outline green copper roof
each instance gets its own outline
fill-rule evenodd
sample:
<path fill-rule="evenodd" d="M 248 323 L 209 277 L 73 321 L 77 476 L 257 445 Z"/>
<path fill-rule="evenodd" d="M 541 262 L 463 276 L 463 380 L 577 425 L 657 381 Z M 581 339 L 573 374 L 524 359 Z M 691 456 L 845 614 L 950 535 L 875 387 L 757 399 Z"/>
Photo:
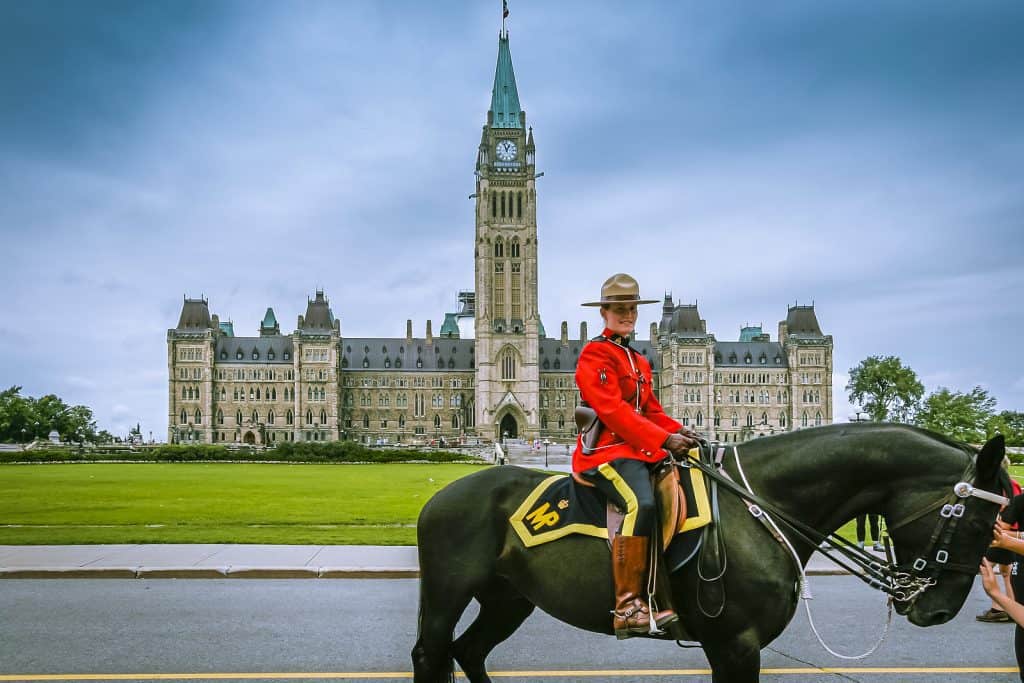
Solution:
<path fill-rule="evenodd" d="M 445 313 L 445 319 L 440 330 L 440 336 L 454 338 L 459 338 L 460 334 L 456 319 L 456 313 Z"/>
<path fill-rule="evenodd" d="M 746 326 L 741 328 L 740 338 L 739 342 L 753 342 L 754 338 L 763 334 L 760 326 Z"/>
<path fill-rule="evenodd" d="M 229 337 L 234 337 L 233 324 L 230 320 L 225 322 L 220 322 L 219 325 L 220 331 L 225 335 Z"/>
<path fill-rule="evenodd" d="M 274 312 L 272 308 L 268 307 L 264 318 L 262 322 L 262 328 L 272 328 L 278 325 Z"/>
<path fill-rule="evenodd" d="M 491 122 L 491 128 L 514 128 L 521 129 L 523 126 L 520 114 L 521 108 L 518 96 L 509 45 L 507 31 L 504 36 L 499 36 L 499 45 L 490 112 L 492 113 Z"/>
<path fill-rule="evenodd" d="M 546 338 L 546 333 L 543 324 L 538 316 L 538 334 L 540 338 Z"/>

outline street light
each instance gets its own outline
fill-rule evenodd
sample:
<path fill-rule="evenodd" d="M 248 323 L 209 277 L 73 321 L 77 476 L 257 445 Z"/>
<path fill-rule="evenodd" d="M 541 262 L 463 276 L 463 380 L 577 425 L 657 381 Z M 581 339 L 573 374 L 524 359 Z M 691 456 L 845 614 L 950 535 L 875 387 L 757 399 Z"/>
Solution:
<path fill-rule="evenodd" d="M 548 466 L 548 450 L 550 445 L 550 441 L 547 439 L 544 440 L 545 452 L 545 468 L 549 467 Z"/>

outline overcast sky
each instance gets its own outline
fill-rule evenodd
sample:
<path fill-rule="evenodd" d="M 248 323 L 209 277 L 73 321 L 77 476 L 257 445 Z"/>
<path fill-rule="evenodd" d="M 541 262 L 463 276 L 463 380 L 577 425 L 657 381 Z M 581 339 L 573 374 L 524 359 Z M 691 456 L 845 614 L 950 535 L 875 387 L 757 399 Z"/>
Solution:
<path fill-rule="evenodd" d="M 51 392 L 94 408 L 100 427 L 122 434 L 136 422 L 162 440 L 167 430 L 167 329 L 176 325 L 184 295 L 208 297 L 212 311 L 233 322 L 238 335 L 254 335 L 268 305 L 289 332 L 317 287 L 325 289 L 345 336 L 403 336 L 410 317 L 417 335 L 456 307 L 456 291 L 473 287 L 474 160 L 494 76 L 501 2 L 188 2 L 0 0 L 0 229 L 2 233 L 0 383 L 36 396 Z M 1024 410 L 1024 264 L 1024 6 L 1019 2 L 633 2 L 510 0 L 510 42 L 519 94 L 537 143 L 540 312 L 548 333 L 557 336 L 561 320 L 600 327 L 594 310 L 579 308 L 613 271 L 635 274 L 645 295 L 695 302 L 718 340 L 736 340 L 742 324 L 763 324 L 774 340 L 788 305 L 814 303 L 823 331 L 835 337 L 835 421 L 848 420 L 847 371 L 869 354 L 897 355 L 917 372 L 928 389 L 986 387 L 1005 409 Z M 652 305 L 641 312 L 641 337 L 661 311 Z"/>

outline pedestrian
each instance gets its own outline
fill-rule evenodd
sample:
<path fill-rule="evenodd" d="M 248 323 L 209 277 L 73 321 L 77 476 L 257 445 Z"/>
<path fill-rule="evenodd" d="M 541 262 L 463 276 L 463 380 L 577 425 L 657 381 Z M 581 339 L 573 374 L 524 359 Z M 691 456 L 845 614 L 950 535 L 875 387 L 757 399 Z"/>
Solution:
<path fill-rule="evenodd" d="M 993 573 L 998 576 L 1002 576 L 1005 593 L 1011 600 L 1015 600 L 1015 593 L 1011 576 L 1011 567 L 1017 559 L 1013 552 L 1005 548 L 991 547 L 986 550 L 985 558 L 991 563 Z M 1012 500 L 1021 493 L 1021 486 L 1009 476 L 1009 459 L 1004 457 L 1002 470 L 1000 474 L 1001 487 L 1003 494 Z M 977 621 L 988 623 L 1007 623 L 1011 622 L 1011 617 L 993 600 L 989 609 L 976 616 Z M 1018 524 L 1014 523 L 1009 528 L 1014 531 L 1018 529 Z"/>
<path fill-rule="evenodd" d="M 865 548 L 866 533 L 866 526 L 870 526 L 871 537 L 874 541 L 872 548 L 876 551 L 880 551 L 884 550 L 879 534 L 880 518 L 880 514 L 861 514 L 856 519 L 856 531 L 858 547 L 862 549 Z"/>
<path fill-rule="evenodd" d="M 656 520 L 654 495 L 649 476 L 649 465 L 665 459 L 667 450 L 676 455 L 684 455 L 697 443 L 696 434 L 667 415 L 652 391 L 652 373 L 648 360 L 629 346 L 637 321 L 638 305 L 658 302 L 640 299 L 638 282 L 632 277 L 621 273 L 609 277 L 602 286 L 600 300 L 582 304 L 599 308 L 605 326 L 602 334 L 586 344 L 580 354 L 575 376 L 582 401 L 596 413 L 601 431 L 595 442 L 584 448 L 582 435 L 578 438 L 573 460 L 573 471 L 604 493 L 625 512 L 621 531 L 612 541 L 612 569 L 615 593 L 612 628 L 620 639 L 662 628 L 679 618 L 672 610 L 664 610 L 652 615 L 646 579 L 652 549 L 650 542 Z"/>

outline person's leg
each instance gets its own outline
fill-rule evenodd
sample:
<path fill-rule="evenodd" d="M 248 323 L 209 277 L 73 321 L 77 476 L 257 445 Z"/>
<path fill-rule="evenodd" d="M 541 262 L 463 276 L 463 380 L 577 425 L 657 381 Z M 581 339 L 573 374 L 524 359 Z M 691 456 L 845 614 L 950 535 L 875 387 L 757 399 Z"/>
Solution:
<path fill-rule="evenodd" d="M 584 478 L 593 483 L 625 511 L 622 530 L 612 541 L 612 564 L 616 601 L 613 617 L 613 627 L 618 638 L 625 638 L 650 631 L 650 609 L 644 595 L 650 550 L 649 539 L 655 520 L 655 502 L 646 463 L 638 460 L 619 459 L 581 473 Z M 675 613 L 667 612 L 655 614 L 655 624 L 660 627 L 677 618 Z"/>
<path fill-rule="evenodd" d="M 866 515 L 858 515 L 856 518 L 856 534 L 858 547 L 863 548 L 865 543 L 865 529 Z"/>
<path fill-rule="evenodd" d="M 874 541 L 873 546 L 873 550 L 880 551 L 884 549 L 880 537 L 880 514 L 869 514 L 868 518 L 871 534 Z"/>
<path fill-rule="evenodd" d="M 1016 658 L 1020 672 L 1021 681 L 1024 681 L 1024 628 L 1018 625 L 1015 626 L 1014 649 Z"/>

